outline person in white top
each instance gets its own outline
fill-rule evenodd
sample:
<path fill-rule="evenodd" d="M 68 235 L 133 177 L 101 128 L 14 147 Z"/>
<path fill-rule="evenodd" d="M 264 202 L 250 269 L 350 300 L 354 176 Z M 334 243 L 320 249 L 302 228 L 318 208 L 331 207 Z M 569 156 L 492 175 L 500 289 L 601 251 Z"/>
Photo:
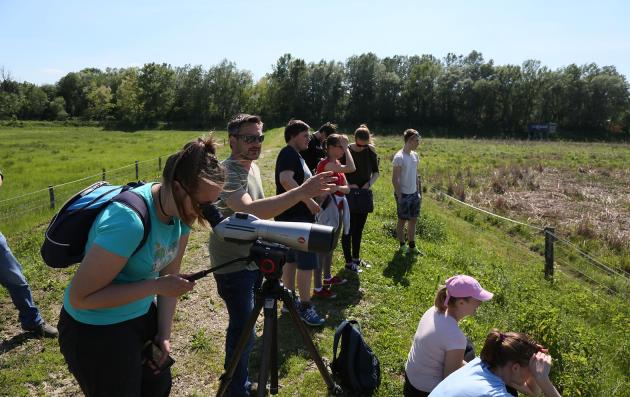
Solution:
<path fill-rule="evenodd" d="M 404 147 L 394 155 L 392 163 L 393 167 L 392 180 L 397 208 L 397 212 L 398 220 L 396 230 L 397 237 L 400 244 L 400 251 L 411 254 L 421 254 L 415 244 L 415 229 L 418 216 L 420 211 L 421 199 L 420 179 L 417 171 L 419 163 L 419 159 L 418 154 L 414 151 L 418 146 L 420 142 L 420 136 L 419 132 L 413 129 L 407 129 L 404 133 Z M 404 229 L 405 223 L 407 223 L 407 234 L 406 239 Z M 409 249 L 404 245 L 408 239 Z"/>
<path fill-rule="evenodd" d="M 436 295 L 434 305 L 424 313 L 418 325 L 405 367 L 405 374 L 404 397 L 418 396 L 425 397 L 445 378 L 451 373 L 466 364 L 464 358 L 467 341 L 465 336 L 458 326 L 458 322 L 466 316 L 473 315 L 481 303 L 492 298 L 493 294 L 482 288 L 477 280 L 467 275 L 457 275 L 448 279 L 445 286 L 439 289 Z"/>

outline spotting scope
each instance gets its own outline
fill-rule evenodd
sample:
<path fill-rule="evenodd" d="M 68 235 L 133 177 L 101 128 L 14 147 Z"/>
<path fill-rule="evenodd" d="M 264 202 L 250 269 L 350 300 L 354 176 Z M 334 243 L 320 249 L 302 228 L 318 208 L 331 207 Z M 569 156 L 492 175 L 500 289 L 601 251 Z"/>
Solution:
<path fill-rule="evenodd" d="M 251 214 L 237 212 L 226 218 L 222 216 L 218 208 L 212 204 L 207 204 L 202 207 L 203 214 L 213 228 L 213 232 L 226 241 L 244 244 L 250 244 L 259 239 L 281 244 L 299 251 L 312 252 L 329 252 L 335 248 L 334 229 L 328 226 L 303 222 L 286 222 L 262 220 Z"/>

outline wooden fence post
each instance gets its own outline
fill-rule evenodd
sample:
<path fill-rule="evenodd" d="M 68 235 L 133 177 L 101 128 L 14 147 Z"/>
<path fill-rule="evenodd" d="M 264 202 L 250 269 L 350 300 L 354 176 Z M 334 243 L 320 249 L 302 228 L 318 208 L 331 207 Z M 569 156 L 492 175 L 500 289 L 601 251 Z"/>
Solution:
<path fill-rule="evenodd" d="M 138 180 L 139 180 L 139 175 L 138 160 L 136 160 L 135 163 L 135 179 Z"/>
<path fill-rule="evenodd" d="M 545 278 L 549 279 L 553 279 L 554 271 L 554 233 L 555 229 L 550 227 L 545 227 L 544 231 L 545 237 Z"/>
<path fill-rule="evenodd" d="M 106 170 L 104 167 L 102 170 L 102 181 L 105 181 L 106 179 Z"/>
<path fill-rule="evenodd" d="M 52 185 L 49 185 L 48 190 L 49 190 L 50 204 L 50 208 L 53 209 L 55 208 L 55 200 L 54 189 Z"/>

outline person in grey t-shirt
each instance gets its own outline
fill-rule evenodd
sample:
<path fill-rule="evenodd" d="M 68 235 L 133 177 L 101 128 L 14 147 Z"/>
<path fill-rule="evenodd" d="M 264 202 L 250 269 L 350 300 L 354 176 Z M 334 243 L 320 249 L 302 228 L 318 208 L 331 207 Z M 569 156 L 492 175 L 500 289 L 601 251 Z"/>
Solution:
<path fill-rule="evenodd" d="M 259 158 L 264 137 L 262 130 L 263 124 L 259 116 L 239 113 L 230 120 L 227 127 L 231 154 L 223 163 L 226 170 L 226 182 L 220 197 L 219 207 L 223 216 L 228 216 L 236 212 L 247 212 L 264 219 L 272 218 L 299 202 L 319 195 L 330 190 L 334 185 L 329 183 L 330 173 L 310 178 L 302 185 L 276 196 L 265 198 L 259 169 L 255 162 Z M 239 262 L 214 272 L 218 293 L 225 302 L 229 315 L 229 323 L 226 335 L 226 353 L 224 365 L 229 363 L 239 338 L 253 309 L 254 301 L 254 291 L 262 279 L 255 263 Z M 237 258 L 246 256 L 250 246 L 224 241 L 211 232 L 209 244 L 210 259 L 213 266 L 217 266 Z M 248 377 L 248 358 L 254 343 L 254 332 L 252 332 L 249 342 L 241 357 L 230 384 L 227 395 L 232 396 L 248 396 L 253 386 Z"/>

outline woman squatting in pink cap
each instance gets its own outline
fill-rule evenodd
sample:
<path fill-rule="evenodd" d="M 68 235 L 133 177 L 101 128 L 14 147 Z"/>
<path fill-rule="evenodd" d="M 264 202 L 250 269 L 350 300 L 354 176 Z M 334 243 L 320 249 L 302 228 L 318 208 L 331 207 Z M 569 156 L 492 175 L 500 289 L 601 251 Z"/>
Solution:
<path fill-rule="evenodd" d="M 468 340 L 458 326 L 459 321 L 466 316 L 473 315 L 482 302 L 489 300 L 493 297 L 492 293 L 482 288 L 478 281 L 468 275 L 457 275 L 447 280 L 445 286 L 439 289 L 435 298 L 435 304 L 424 313 L 418 325 L 405 367 L 405 378 L 404 393 L 405 397 L 416 396 L 426 396 L 445 378 L 451 373 L 466 364 L 464 356 Z"/>

